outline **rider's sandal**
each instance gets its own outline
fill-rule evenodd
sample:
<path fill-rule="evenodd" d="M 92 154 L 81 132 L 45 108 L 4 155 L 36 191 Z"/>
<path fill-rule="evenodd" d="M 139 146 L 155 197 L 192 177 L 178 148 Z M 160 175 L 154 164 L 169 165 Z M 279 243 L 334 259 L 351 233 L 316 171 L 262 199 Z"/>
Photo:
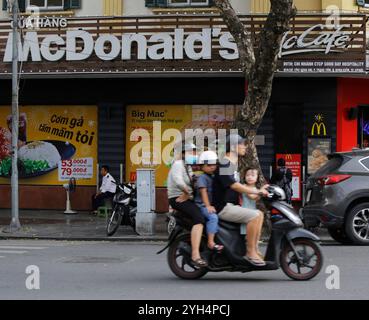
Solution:
<path fill-rule="evenodd" d="M 209 246 L 209 249 L 217 252 L 221 252 L 224 248 L 224 246 L 222 245 L 215 244 L 211 249 Z"/>
<path fill-rule="evenodd" d="M 257 253 L 261 260 L 265 259 L 264 258 L 264 255 L 260 252 L 257 252 Z"/>
<path fill-rule="evenodd" d="M 261 260 L 262 259 L 257 259 L 246 256 L 244 256 L 244 259 L 250 263 L 255 266 L 262 267 L 262 266 L 266 266 L 266 265 L 265 261 Z"/>
<path fill-rule="evenodd" d="M 194 266 L 199 268 L 203 268 L 208 266 L 208 263 L 204 260 L 200 258 L 199 259 L 193 260 L 191 260 L 191 262 Z"/>

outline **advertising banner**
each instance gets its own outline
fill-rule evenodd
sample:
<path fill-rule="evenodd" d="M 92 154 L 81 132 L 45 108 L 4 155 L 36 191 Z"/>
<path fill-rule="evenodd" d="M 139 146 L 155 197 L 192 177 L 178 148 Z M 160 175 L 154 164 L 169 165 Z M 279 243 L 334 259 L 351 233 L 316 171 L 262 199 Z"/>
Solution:
<path fill-rule="evenodd" d="M 277 161 L 281 158 L 285 160 L 287 168 L 291 169 L 293 175 L 292 182 L 292 191 L 293 189 L 292 200 L 295 201 L 300 201 L 302 200 L 301 191 L 301 184 L 302 178 L 301 174 L 302 164 L 302 158 L 301 154 L 277 154 L 276 157 Z"/>
<path fill-rule="evenodd" d="M 319 169 L 326 163 L 328 162 L 328 156 L 331 152 L 332 140 L 328 137 L 323 138 L 313 137 L 309 137 L 308 140 L 308 174 L 310 175 L 315 173 Z"/>
<path fill-rule="evenodd" d="M 22 106 L 20 109 L 19 128 L 18 151 L 19 160 L 18 165 L 20 184 L 31 185 L 59 185 L 73 177 L 77 179 L 79 185 L 96 185 L 97 135 L 98 131 L 97 106 Z M 11 107 L 2 106 L 0 110 L 0 184 L 9 184 L 11 172 L 11 130 L 12 124 Z"/>
<path fill-rule="evenodd" d="M 167 177 L 173 158 L 174 154 L 172 150 L 168 150 L 173 144 L 175 139 L 172 135 L 175 130 L 179 131 L 184 138 L 185 129 L 194 129 L 206 131 L 208 129 L 226 129 L 230 128 L 239 106 L 231 105 L 134 105 L 127 106 L 126 121 L 126 176 L 127 180 L 136 181 L 136 170 L 139 168 L 151 168 L 156 169 L 156 186 L 164 188 L 167 184 Z M 150 147 L 144 150 L 138 150 L 139 142 L 145 139 L 148 141 Z M 171 153 L 171 157 L 165 157 L 167 153 Z M 157 130 L 153 130 L 155 125 Z"/>

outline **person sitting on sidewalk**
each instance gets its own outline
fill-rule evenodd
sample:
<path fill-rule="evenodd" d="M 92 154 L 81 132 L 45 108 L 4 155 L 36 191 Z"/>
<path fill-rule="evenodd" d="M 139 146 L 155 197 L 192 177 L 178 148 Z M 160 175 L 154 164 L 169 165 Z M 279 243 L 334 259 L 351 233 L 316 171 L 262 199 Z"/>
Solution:
<path fill-rule="evenodd" d="M 113 198 L 116 192 L 116 187 L 117 187 L 115 179 L 113 178 L 109 172 L 109 166 L 106 165 L 102 166 L 102 167 L 100 172 L 103 178 L 100 190 L 97 194 L 93 195 L 92 200 L 93 213 L 97 213 L 97 209 L 102 206 L 104 206 L 105 199 Z"/>

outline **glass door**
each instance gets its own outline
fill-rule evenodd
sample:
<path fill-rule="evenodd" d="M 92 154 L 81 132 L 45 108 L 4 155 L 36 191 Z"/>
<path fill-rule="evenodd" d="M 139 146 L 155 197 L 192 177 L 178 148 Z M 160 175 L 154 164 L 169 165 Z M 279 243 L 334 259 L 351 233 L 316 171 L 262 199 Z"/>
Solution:
<path fill-rule="evenodd" d="M 369 107 L 362 107 L 359 109 L 358 126 L 358 143 L 360 148 L 369 148 Z"/>

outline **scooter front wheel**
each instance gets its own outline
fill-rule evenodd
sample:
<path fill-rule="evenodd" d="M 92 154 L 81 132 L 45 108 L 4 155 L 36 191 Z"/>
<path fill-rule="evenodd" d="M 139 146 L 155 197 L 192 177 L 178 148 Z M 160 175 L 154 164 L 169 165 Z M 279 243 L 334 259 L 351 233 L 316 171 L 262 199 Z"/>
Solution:
<path fill-rule="evenodd" d="M 111 215 L 109 217 L 108 215 L 108 220 L 106 230 L 107 235 L 110 236 L 114 235 L 115 233 L 118 229 L 121 224 L 123 217 L 120 208 L 114 208 L 114 209 Z"/>
<path fill-rule="evenodd" d="M 191 263 L 191 239 L 189 233 L 180 236 L 173 242 L 169 248 L 167 257 L 169 266 L 171 270 L 177 277 L 188 280 L 193 280 L 198 279 L 204 276 L 208 272 L 206 268 L 198 268 L 194 267 Z"/>
<path fill-rule="evenodd" d="M 306 281 L 311 279 L 318 275 L 323 265 L 323 256 L 319 244 L 309 239 L 294 239 L 292 241 L 295 248 L 296 252 L 294 250 L 287 241 L 285 245 L 282 249 L 280 256 L 281 267 L 284 273 L 290 278 L 294 280 L 301 281 Z M 295 253 L 297 252 L 299 256 L 299 259 Z"/>

